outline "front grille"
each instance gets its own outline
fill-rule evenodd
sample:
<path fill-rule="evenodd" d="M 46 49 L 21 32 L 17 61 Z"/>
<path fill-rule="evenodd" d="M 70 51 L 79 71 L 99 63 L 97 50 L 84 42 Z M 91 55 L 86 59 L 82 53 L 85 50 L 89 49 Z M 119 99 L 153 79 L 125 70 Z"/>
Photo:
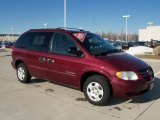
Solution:
<path fill-rule="evenodd" d="M 142 70 L 139 71 L 141 75 L 144 79 L 144 80 L 149 81 L 153 79 L 154 78 L 154 74 L 152 68 L 150 66 L 149 68 Z"/>

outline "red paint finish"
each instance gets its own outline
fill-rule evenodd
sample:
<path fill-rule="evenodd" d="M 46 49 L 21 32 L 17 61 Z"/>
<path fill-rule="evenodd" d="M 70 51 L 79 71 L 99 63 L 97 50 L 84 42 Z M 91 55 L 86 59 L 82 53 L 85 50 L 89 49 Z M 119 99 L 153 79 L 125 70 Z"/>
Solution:
<path fill-rule="evenodd" d="M 79 75 L 78 71 L 80 58 L 66 56 L 62 55 L 58 55 L 48 54 L 48 55 L 47 59 L 51 60 L 50 59 L 54 61 L 53 63 L 47 63 L 47 69 L 46 67 L 48 79 L 53 80 L 56 82 L 63 84 L 65 84 L 75 87 L 75 86 L 78 87 L 78 73 Z"/>
<path fill-rule="evenodd" d="M 31 51 L 28 50 L 26 53 L 26 62 L 29 73 L 34 76 L 40 78 L 46 78 L 47 74 L 46 72 L 47 62 L 46 62 L 48 54 L 46 53 L 41 52 Z M 42 62 L 41 60 L 42 58 Z"/>
<path fill-rule="evenodd" d="M 86 79 L 82 79 L 84 75 L 92 73 L 95 74 L 99 74 L 105 76 L 110 82 L 112 88 L 113 94 L 116 97 L 123 97 L 127 96 L 138 95 L 148 90 L 151 83 L 152 81 L 153 83 L 153 78 L 145 78 L 145 74 L 142 72 L 151 67 L 149 65 L 135 57 L 134 57 L 123 52 L 121 53 L 111 54 L 103 57 L 91 55 L 76 39 L 69 31 L 53 29 L 53 30 L 48 29 L 50 30 L 44 29 L 46 30 L 31 30 L 28 32 L 51 32 L 56 33 L 56 32 L 65 34 L 70 36 L 75 43 L 80 49 L 84 55 L 83 57 L 76 57 L 57 54 L 51 53 L 50 51 L 46 52 L 33 51 L 22 48 L 23 49 L 14 47 L 13 46 L 12 57 L 13 58 L 12 65 L 15 69 L 17 61 L 21 61 L 21 62 L 25 63 L 30 74 L 37 77 L 46 79 L 62 84 L 76 88 L 81 89 L 83 81 Z M 134 71 L 137 75 L 139 80 L 135 81 L 128 81 L 122 80 L 116 77 L 116 72 L 118 72 L 119 71 Z"/>

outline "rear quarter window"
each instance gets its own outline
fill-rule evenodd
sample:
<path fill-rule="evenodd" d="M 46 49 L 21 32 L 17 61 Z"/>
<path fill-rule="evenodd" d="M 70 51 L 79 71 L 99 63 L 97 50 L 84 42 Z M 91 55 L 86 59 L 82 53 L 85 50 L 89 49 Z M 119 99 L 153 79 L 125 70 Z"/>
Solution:
<path fill-rule="evenodd" d="M 40 32 L 36 33 L 32 33 L 31 37 L 28 41 L 28 49 L 33 51 L 37 51 L 48 52 L 49 51 L 49 47 L 51 39 L 53 35 L 53 33 L 42 32 L 38 33 Z"/>
<path fill-rule="evenodd" d="M 24 34 L 19 38 L 15 44 L 15 48 L 23 48 L 23 49 L 27 48 L 29 37 L 30 39 L 30 35 L 31 34 L 28 33 Z"/>

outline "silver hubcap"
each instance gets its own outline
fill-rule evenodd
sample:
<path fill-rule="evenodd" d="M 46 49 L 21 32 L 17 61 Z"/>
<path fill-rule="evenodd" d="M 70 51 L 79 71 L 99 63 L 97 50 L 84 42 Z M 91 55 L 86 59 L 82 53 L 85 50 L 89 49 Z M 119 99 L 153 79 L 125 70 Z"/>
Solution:
<path fill-rule="evenodd" d="M 20 80 L 24 80 L 25 76 L 25 72 L 23 68 L 21 67 L 19 67 L 18 70 L 18 77 Z"/>
<path fill-rule="evenodd" d="M 104 94 L 102 86 L 98 83 L 96 82 L 91 82 L 87 87 L 87 92 L 88 96 L 91 100 L 96 102 L 101 100 L 103 98 L 103 94 Z"/>

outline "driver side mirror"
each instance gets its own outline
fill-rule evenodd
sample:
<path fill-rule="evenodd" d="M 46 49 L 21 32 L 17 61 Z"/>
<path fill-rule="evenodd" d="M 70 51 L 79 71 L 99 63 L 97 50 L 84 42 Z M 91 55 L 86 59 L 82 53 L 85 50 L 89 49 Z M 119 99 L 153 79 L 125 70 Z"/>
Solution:
<path fill-rule="evenodd" d="M 78 57 L 82 56 L 83 53 L 80 51 L 78 51 L 76 47 L 71 47 L 68 49 L 68 53 L 73 54 L 73 55 Z"/>

